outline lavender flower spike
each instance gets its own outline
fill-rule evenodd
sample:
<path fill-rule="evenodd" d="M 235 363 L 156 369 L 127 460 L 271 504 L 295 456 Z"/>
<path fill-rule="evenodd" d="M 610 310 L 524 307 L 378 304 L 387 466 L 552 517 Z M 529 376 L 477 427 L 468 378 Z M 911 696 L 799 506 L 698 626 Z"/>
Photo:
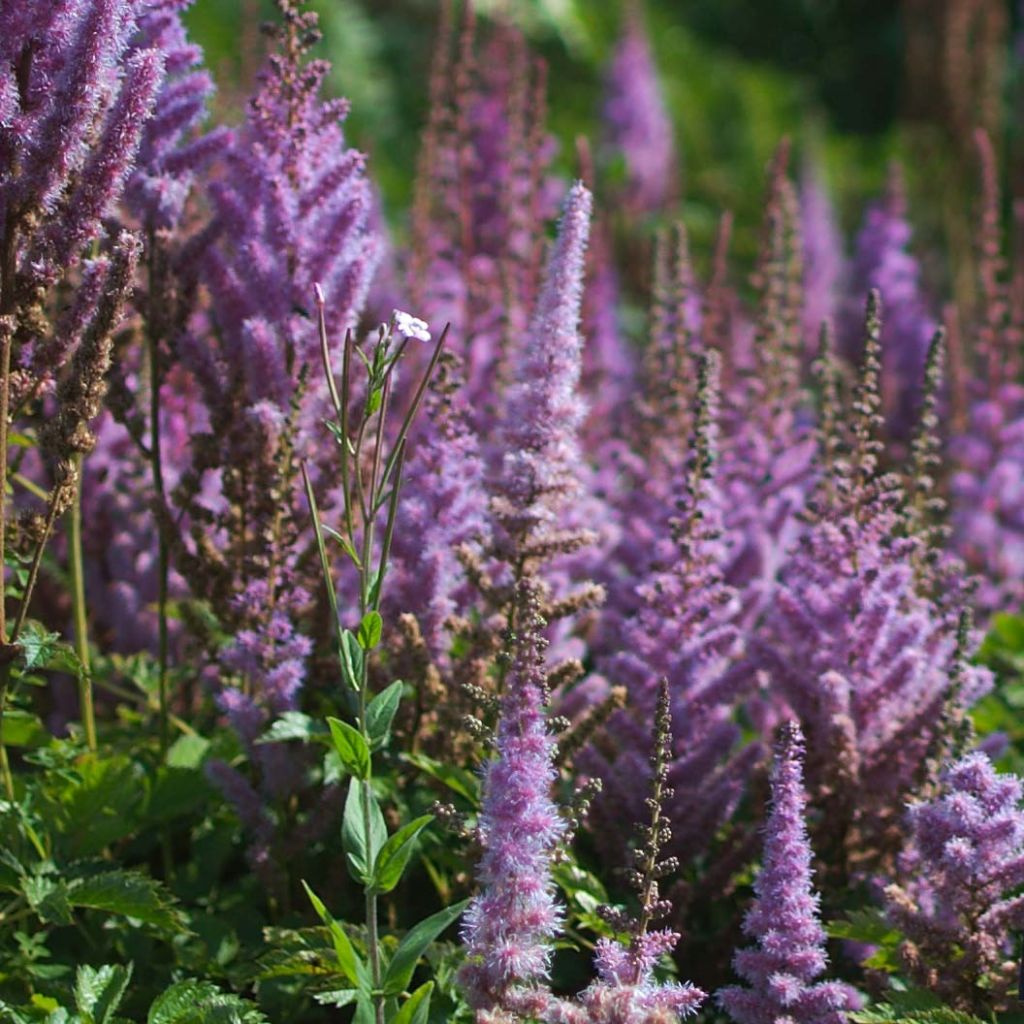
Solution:
<path fill-rule="evenodd" d="M 498 483 L 497 517 L 509 534 L 537 541 L 579 489 L 578 474 L 580 460 L 577 437 L 586 410 L 578 392 L 581 368 L 582 341 L 578 330 L 586 250 L 592 205 L 591 193 L 578 181 L 568 194 L 555 246 L 548 262 L 540 295 L 514 371 L 514 385 L 509 389 L 503 439 L 505 452 Z"/>
<path fill-rule="evenodd" d="M 751 987 L 730 986 L 717 992 L 718 1003 L 739 1024 L 771 1024 L 783 1020 L 797 1024 L 842 1024 L 845 1011 L 860 1008 L 858 993 L 842 982 L 813 982 L 826 969 L 825 935 L 819 920 L 819 898 L 812 888 L 811 850 L 804 819 L 806 796 L 803 785 L 803 739 L 798 724 L 789 721 L 782 728 L 771 777 L 772 803 L 766 829 L 763 867 L 755 883 L 756 900 L 744 919 L 744 930 L 758 945 L 738 952 L 733 963 L 737 972 Z"/>
<path fill-rule="evenodd" d="M 471 1005 L 480 1010 L 509 1009 L 546 980 L 550 954 L 549 941 L 557 932 L 562 918 L 555 901 L 550 870 L 551 857 L 566 828 L 550 793 L 554 778 L 555 739 L 548 731 L 544 708 L 546 697 L 543 651 L 546 643 L 542 636 L 543 623 L 538 614 L 537 583 L 524 579 L 517 593 L 519 632 L 516 639 L 514 658 L 505 686 L 496 741 L 497 756 L 485 769 L 479 838 L 484 851 L 478 870 L 481 892 L 467 909 L 462 933 L 469 957 L 459 976 Z"/>

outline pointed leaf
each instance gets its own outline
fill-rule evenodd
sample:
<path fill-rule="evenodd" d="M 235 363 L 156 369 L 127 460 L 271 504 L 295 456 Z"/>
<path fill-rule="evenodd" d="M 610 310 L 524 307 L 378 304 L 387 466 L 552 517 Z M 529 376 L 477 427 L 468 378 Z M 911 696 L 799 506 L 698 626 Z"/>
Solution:
<path fill-rule="evenodd" d="M 433 815 L 424 815 L 405 825 L 386 841 L 376 858 L 373 875 L 373 887 L 380 893 L 389 892 L 397 885 L 401 878 L 415 846 L 416 840 L 422 830 L 433 821 Z"/>
<path fill-rule="evenodd" d="M 445 909 L 418 923 L 403 937 L 389 963 L 382 984 L 385 995 L 398 995 L 408 987 L 420 958 L 432 942 L 453 923 L 455 922 L 469 903 L 468 899 Z"/>
<path fill-rule="evenodd" d="M 355 636 L 348 629 L 342 629 L 340 637 L 340 650 L 343 674 L 346 683 L 354 690 L 359 691 L 362 685 L 363 652 Z"/>
<path fill-rule="evenodd" d="M 400 681 L 396 681 L 375 696 L 368 706 L 366 714 L 366 727 L 372 746 L 377 747 L 385 743 L 389 734 L 392 723 L 400 703 L 404 684 Z"/>
<path fill-rule="evenodd" d="M 342 834 L 343 846 L 347 853 L 356 880 L 365 885 L 370 881 L 370 868 L 375 862 L 379 851 L 388 839 L 387 830 L 380 807 L 371 789 L 353 778 L 350 783 L 343 819 Z M 368 800 L 368 816 L 364 810 L 364 803 Z M 366 832 L 367 816 L 369 820 L 369 836 Z"/>
<path fill-rule="evenodd" d="M 364 615 L 359 627 L 357 638 L 361 648 L 366 652 L 377 647 L 382 638 L 383 624 L 381 615 L 376 610 L 371 610 Z"/>
<path fill-rule="evenodd" d="M 425 1024 L 428 1018 L 430 997 L 434 986 L 433 981 L 428 981 L 417 989 L 403 1005 L 393 1018 L 391 1024 Z"/>
<path fill-rule="evenodd" d="M 335 718 L 327 719 L 335 749 L 345 769 L 357 779 L 366 780 L 370 777 L 371 759 L 370 749 L 359 731 L 347 723 Z"/>
<path fill-rule="evenodd" d="M 333 918 L 324 905 L 303 879 L 302 884 L 317 914 L 330 931 L 339 967 L 351 983 L 361 990 L 368 993 L 371 989 L 371 980 L 366 967 L 361 961 L 345 931 Z"/>
<path fill-rule="evenodd" d="M 97 968 L 84 965 L 79 966 L 76 973 L 75 992 L 76 1006 L 84 1018 L 92 1024 L 109 1024 L 125 993 L 132 971 L 130 963 L 127 967 L 107 965 Z"/>

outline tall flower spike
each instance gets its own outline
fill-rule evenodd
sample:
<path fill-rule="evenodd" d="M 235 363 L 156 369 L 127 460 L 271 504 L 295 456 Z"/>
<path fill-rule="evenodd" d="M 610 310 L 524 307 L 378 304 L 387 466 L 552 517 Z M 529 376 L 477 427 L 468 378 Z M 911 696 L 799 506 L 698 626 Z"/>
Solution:
<path fill-rule="evenodd" d="M 804 299 L 803 322 L 806 344 L 813 352 L 823 320 L 835 323 L 840 297 L 840 285 L 846 270 L 843 238 L 837 220 L 835 211 L 818 163 L 808 160 L 803 167 L 799 190 L 800 210 L 803 232 L 804 260 Z"/>
<path fill-rule="evenodd" d="M 566 828 L 551 795 L 556 773 L 553 762 L 557 743 L 548 730 L 544 707 L 546 700 L 542 629 L 536 584 L 524 579 L 517 590 L 517 631 L 512 665 L 505 682 L 494 759 L 485 767 L 479 837 L 484 852 L 476 873 L 481 889 L 466 912 L 462 932 L 468 958 L 459 978 L 471 1005 L 478 1010 L 504 1009 L 523 997 L 521 993 L 546 985 L 551 944 L 562 918 L 555 900 L 550 859 Z"/>
<path fill-rule="evenodd" d="M 883 363 L 882 384 L 883 413 L 888 434 L 904 445 L 908 444 L 917 417 L 928 347 L 937 325 L 929 309 L 921 284 L 918 263 L 908 250 L 912 232 L 907 216 L 905 191 L 899 166 L 893 164 L 885 197 L 868 208 L 862 228 L 857 238 L 843 326 L 846 355 L 855 362 L 861 357 L 861 304 L 865 293 L 871 289 L 879 289 L 887 311 L 881 342 Z"/>
<path fill-rule="evenodd" d="M 736 953 L 734 968 L 750 987 L 730 986 L 715 994 L 722 1009 L 739 1024 L 772 1024 L 783 1019 L 798 1024 L 844 1024 L 846 1011 L 859 1009 L 861 1001 L 855 990 L 843 983 L 814 980 L 826 970 L 825 934 L 819 919 L 819 898 L 813 889 L 811 862 L 812 855 L 805 822 L 806 797 L 803 786 L 803 739 L 796 722 L 783 724 L 771 776 L 771 808 L 767 819 L 762 867 L 754 883 L 755 901 L 744 920 L 743 929 L 757 945 Z"/>
<path fill-rule="evenodd" d="M 654 213 L 665 208 L 675 195 L 678 161 L 673 140 L 673 126 L 665 105 L 639 3 L 633 1 L 628 8 L 622 33 L 606 73 L 604 106 L 602 111 L 605 139 L 603 148 L 606 162 L 625 161 L 625 180 L 622 192 L 626 209 L 633 215 Z"/>
<path fill-rule="evenodd" d="M 507 397 L 502 434 L 503 457 L 495 489 L 494 516 L 504 535 L 500 540 L 510 561 L 546 551 L 548 543 L 558 543 L 559 518 L 580 490 L 578 432 L 586 410 L 579 392 L 582 344 L 578 331 L 586 250 L 592 205 L 591 193 L 579 182 L 568 193 L 555 245 L 548 260 L 537 305 L 514 364 L 513 381 Z"/>
<path fill-rule="evenodd" d="M 1024 813 L 1021 809 L 1022 783 L 1015 775 L 998 775 L 985 753 L 975 752 L 950 765 L 943 775 L 941 794 L 929 801 L 913 804 L 907 814 L 909 841 L 900 863 L 900 882 L 885 889 L 889 916 L 906 937 L 900 951 L 907 970 L 916 983 L 936 993 L 956 1009 L 986 1017 L 1011 1007 L 1017 978 L 1016 935 L 1024 926 L 1024 897 L 1018 894 L 1024 882 Z"/>

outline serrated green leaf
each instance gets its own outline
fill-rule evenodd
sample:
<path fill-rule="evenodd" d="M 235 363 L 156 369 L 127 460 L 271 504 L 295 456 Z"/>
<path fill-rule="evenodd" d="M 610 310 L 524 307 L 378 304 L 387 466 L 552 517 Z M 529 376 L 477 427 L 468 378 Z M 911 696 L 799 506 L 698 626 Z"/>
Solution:
<path fill-rule="evenodd" d="M 189 979 L 174 984 L 158 997 L 151 1005 L 146 1024 L 267 1024 L 267 1019 L 253 1003 L 234 994 L 221 992 L 217 986 L 210 982 Z"/>
<path fill-rule="evenodd" d="M 314 993 L 314 999 L 322 1005 L 327 1005 L 340 1008 L 350 1005 L 357 1000 L 359 993 L 359 989 L 344 989 L 325 992 Z"/>
<path fill-rule="evenodd" d="M 356 880 L 365 885 L 369 883 L 371 866 L 375 863 L 379 851 L 388 839 L 387 830 L 380 807 L 372 790 L 353 778 L 350 782 L 342 824 L 342 841 Z M 369 835 L 366 829 L 367 816 L 369 820 Z"/>
<path fill-rule="evenodd" d="M 368 970 L 356 952 L 346 932 L 333 918 L 324 905 L 303 879 L 302 884 L 317 914 L 330 931 L 339 968 L 352 984 L 361 992 L 370 993 L 372 985 Z"/>
<path fill-rule="evenodd" d="M 357 637 L 360 647 L 365 651 L 369 651 L 377 647 L 382 638 L 383 622 L 381 615 L 376 610 L 371 610 L 364 615 L 358 629 Z"/>
<path fill-rule="evenodd" d="M 63 925 L 70 924 L 73 919 L 68 898 L 67 887 L 64 879 L 51 874 L 38 873 L 21 878 L 21 890 L 31 908 L 43 922 Z"/>
<path fill-rule="evenodd" d="M 901 933 L 890 924 L 882 911 L 872 909 L 850 911 L 845 918 L 831 921 L 826 924 L 826 932 L 831 937 L 851 940 L 874 945 L 897 945 L 902 939 Z"/>
<path fill-rule="evenodd" d="M 404 1003 L 392 1020 L 391 1024 L 425 1024 L 428 1018 L 430 997 L 434 986 L 433 981 L 428 981 L 418 988 Z"/>
<path fill-rule="evenodd" d="M 110 1024 L 116 1010 L 124 996 L 132 971 L 130 963 L 127 967 L 119 965 L 105 965 L 97 969 L 83 964 L 77 968 L 75 986 L 75 999 L 78 1010 L 88 1024 Z"/>
<path fill-rule="evenodd" d="M 382 984 L 385 995 L 395 996 L 405 991 L 410 983 L 419 959 L 434 940 L 452 924 L 456 921 L 470 901 L 464 900 L 429 917 L 420 922 L 407 932 L 399 944 L 387 967 Z"/>
<path fill-rule="evenodd" d="M 384 744 L 388 737 L 393 720 L 400 703 L 404 684 L 400 681 L 395 681 L 374 697 L 367 707 L 366 714 L 366 725 L 372 748 L 376 748 Z"/>
<path fill-rule="evenodd" d="M 181 913 L 174 907 L 173 896 L 161 883 L 138 872 L 114 870 L 71 880 L 67 884 L 67 900 L 71 906 L 98 910 L 140 921 L 166 931 L 178 932 L 186 930 Z"/>
<path fill-rule="evenodd" d="M 424 815 L 414 820 L 401 828 L 384 843 L 377 856 L 374 866 L 372 882 L 374 889 L 381 893 L 390 892 L 400 881 L 414 848 L 418 836 L 433 820 L 433 815 Z"/>
<path fill-rule="evenodd" d="M 366 780 L 370 778 L 371 756 L 369 747 L 359 731 L 344 721 L 334 718 L 328 718 L 327 722 L 329 726 L 334 747 L 345 769 L 357 779 Z"/>

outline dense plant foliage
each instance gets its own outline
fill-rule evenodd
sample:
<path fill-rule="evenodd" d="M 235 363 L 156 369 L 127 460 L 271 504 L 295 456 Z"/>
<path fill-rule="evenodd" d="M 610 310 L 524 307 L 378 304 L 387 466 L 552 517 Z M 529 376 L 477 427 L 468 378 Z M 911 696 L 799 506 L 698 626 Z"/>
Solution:
<path fill-rule="evenodd" d="M 469 1 L 439 5 L 422 134 L 408 209 L 387 217 L 377 162 L 351 143 L 348 101 L 330 98 L 317 16 L 299 0 L 280 0 L 247 59 L 259 63 L 233 116 L 215 116 L 214 78 L 185 24 L 193 0 L 4 0 L 0 27 L 0 1019 L 18 1024 L 189 1024 L 344 1021 L 366 1024 L 668 1024 L 690 1017 L 741 1024 L 967 1024 L 1014 1019 L 1024 915 L 1024 614 L 1024 269 L 1002 196 L 1013 175 L 996 86 L 955 48 L 970 41 L 1005 62 L 1008 20 L 999 3 L 949 4 L 944 29 L 955 139 L 942 166 L 960 185 L 946 271 L 918 240 L 914 191 L 898 164 L 853 233 L 839 223 L 818 149 L 782 138 L 765 169 L 757 254 L 735 253 L 732 211 L 690 235 L 674 120 L 642 4 L 626 3 L 594 107 L 601 131 L 574 141 L 575 181 L 562 175 L 546 103 L 553 75 L 511 18 L 484 18 Z M 904 19 L 911 72 L 921 29 L 911 2 Z M 956 235 L 972 220 L 973 248 Z"/>

